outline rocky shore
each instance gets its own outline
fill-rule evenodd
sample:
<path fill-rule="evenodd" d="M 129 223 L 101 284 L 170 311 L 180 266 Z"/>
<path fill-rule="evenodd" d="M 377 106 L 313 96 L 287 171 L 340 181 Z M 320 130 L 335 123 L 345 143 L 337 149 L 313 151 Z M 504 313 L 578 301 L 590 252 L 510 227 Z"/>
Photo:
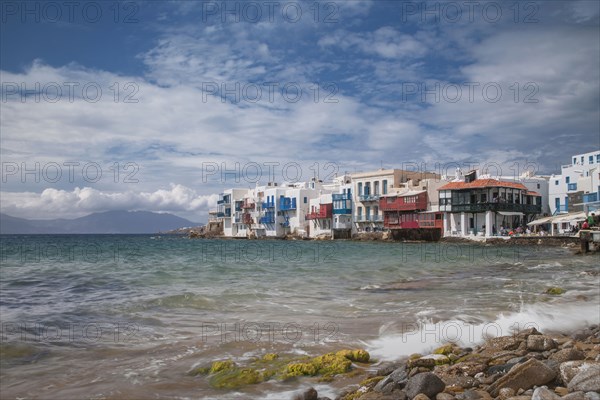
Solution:
<path fill-rule="evenodd" d="M 346 387 L 334 400 L 492 400 L 600 400 L 600 327 L 594 326 L 567 336 L 545 335 L 532 328 L 514 335 L 494 338 L 475 348 L 462 348 L 453 344 L 447 344 L 426 355 L 415 354 L 405 360 L 377 365 L 371 373 L 359 384 Z M 326 397 L 321 397 L 313 387 L 295 395 L 292 400 L 333 400 Z"/>

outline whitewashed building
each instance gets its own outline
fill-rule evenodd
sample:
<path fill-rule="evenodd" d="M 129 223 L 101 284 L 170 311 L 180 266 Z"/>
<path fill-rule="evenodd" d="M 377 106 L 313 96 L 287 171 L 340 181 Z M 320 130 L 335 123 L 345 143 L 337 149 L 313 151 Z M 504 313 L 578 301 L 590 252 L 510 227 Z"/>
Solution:
<path fill-rule="evenodd" d="M 596 187 L 593 187 L 592 177 L 600 171 L 600 150 L 572 156 L 571 160 L 571 164 L 561 165 L 561 173 L 557 175 L 552 175 L 549 180 L 549 208 L 552 215 L 570 212 L 582 211 L 583 195 L 592 194 L 586 198 L 593 198 L 593 193 L 597 193 L 599 189 L 596 181 Z"/>

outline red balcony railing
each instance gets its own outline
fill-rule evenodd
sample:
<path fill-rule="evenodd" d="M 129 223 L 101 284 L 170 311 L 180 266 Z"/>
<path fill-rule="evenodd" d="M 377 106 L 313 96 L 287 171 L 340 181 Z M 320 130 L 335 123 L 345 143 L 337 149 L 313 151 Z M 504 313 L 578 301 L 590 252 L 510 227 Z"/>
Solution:
<path fill-rule="evenodd" d="M 428 193 L 424 192 L 419 194 L 409 196 L 393 197 L 384 197 L 380 198 L 379 203 L 379 208 L 383 211 L 406 211 L 427 210 L 427 194 Z"/>
<path fill-rule="evenodd" d="M 331 203 L 329 204 L 321 204 L 318 209 L 313 209 L 310 213 L 306 214 L 305 219 L 309 220 L 322 219 L 332 218 L 333 212 L 333 204 Z"/>
<path fill-rule="evenodd" d="M 255 203 L 253 201 L 245 200 L 244 201 L 242 205 L 242 209 L 254 209 L 255 207 Z"/>
<path fill-rule="evenodd" d="M 390 229 L 406 229 L 429 228 L 443 228 L 443 213 L 408 213 L 386 212 L 384 218 L 384 227 Z"/>

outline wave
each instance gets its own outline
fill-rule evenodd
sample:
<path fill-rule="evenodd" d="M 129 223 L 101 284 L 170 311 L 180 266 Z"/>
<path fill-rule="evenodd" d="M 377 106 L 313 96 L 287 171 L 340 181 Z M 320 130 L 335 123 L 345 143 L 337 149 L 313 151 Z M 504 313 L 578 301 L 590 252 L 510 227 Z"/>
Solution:
<path fill-rule="evenodd" d="M 381 360 L 395 360 L 416 353 L 424 354 L 445 343 L 452 342 L 464 347 L 471 347 L 480 344 L 488 338 L 509 335 L 517 331 L 533 327 L 542 332 L 549 333 L 567 333 L 576 331 L 592 325 L 600 324 L 600 315 L 596 298 L 588 302 L 556 303 L 539 303 L 522 306 L 520 311 L 507 314 L 499 314 L 495 320 L 470 322 L 465 319 L 453 319 L 434 323 L 430 320 L 422 318 L 415 323 L 404 323 L 399 333 L 383 334 L 377 339 L 364 343 L 371 354 Z"/>

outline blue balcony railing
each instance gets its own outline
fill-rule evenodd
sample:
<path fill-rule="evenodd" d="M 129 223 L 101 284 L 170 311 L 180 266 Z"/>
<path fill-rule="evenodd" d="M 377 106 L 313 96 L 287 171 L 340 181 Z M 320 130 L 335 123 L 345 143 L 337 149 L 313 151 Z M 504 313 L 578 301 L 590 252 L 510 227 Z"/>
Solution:
<path fill-rule="evenodd" d="M 275 208 L 275 203 L 273 202 L 263 202 L 262 204 L 262 208 L 264 209 Z"/>
<path fill-rule="evenodd" d="M 259 219 L 259 223 L 264 224 L 274 224 L 275 222 L 275 216 L 271 214 L 263 216 Z"/>
<path fill-rule="evenodd" d="M 568 211 L 568 206 L 566 205 L 558 205 L 555 210 L 554 213 L 554 214 L 563 213 L 567 213 Z"/>
<path fill-rule="evenodd" d="M 592 193 L 584 194 L 583 197 L 583 203 L 588 203 L 597 202 L 600 196 L 600 195 L 597 191 L 596 193 Z"/>
<path fill-rule="evenodd" d="M 296 198 L 289 198 L 285 197 L 280 199 L 280 210 L 283 211 L 295 210 L 297 207 L 296 202 Z"/>

